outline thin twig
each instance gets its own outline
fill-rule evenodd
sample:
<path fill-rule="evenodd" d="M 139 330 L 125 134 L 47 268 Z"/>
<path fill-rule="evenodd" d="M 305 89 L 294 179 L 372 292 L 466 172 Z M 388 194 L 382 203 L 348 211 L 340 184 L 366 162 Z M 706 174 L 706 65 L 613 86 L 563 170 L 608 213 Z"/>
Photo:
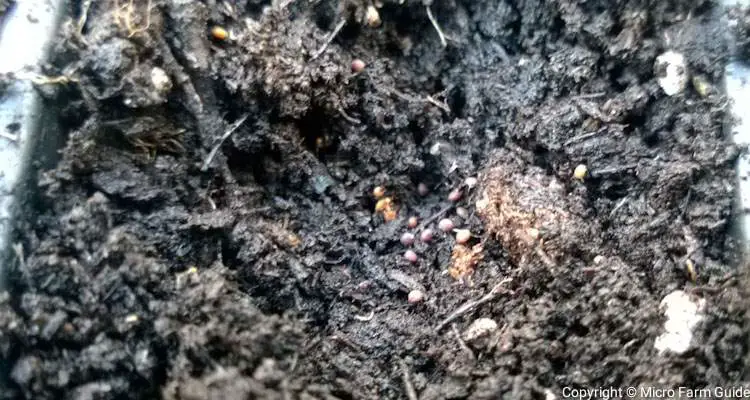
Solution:
<path fill-rule="evenodd" d="M 19 266 L 22 271 L 26 271 L 26 263 L 24 253 L 23 245 L 19 242 L 18 243 L 14 243 L 12 246 L 14 252 L 19 262 Z"/>
<path fill-rule="evenodd" d="M 88 17 L 88 13 L 93 0 L 84 0 L 81 5 L 81 14 L 77 22 L 78 35 L 81 36 Z"/>
<path fill-rule="evenodd" d="M 19 138 L 18 134 L 12 134 L 2 131 L 0 131 L 0 137 L 6 138 L 12 142 L 16 142 L 20 139 Z"/>
<path fill-rule="evenodd" d="M 631 196 L 627 196 L 620 201 L 618 203 L 612 210 L 610 213 L 610 217 L 611 217 L 623 206 L 629 201 L 630 197 Z"/>
<path fill-rule="evenodd" d="M 447 45 L 446 39 L 444 34 L 443 33 L 431 11 L 431 10 L 430 6 L 425 6 L 428 18 L 437 32 L 439 36 L 439 38 L 443 47 L 446 47 Z"/>
<path fill-rule="evenodd" d="M 210 164 L 220 148 L 226 139 L 234 132 L 246 121 L 250 114 L 245 114 L 241 118 L 231 125 L 227 131 L 223 134 L 219 141 L 214 147 L 209 154 L 204 162 L 203 166 L 201 167 L 201 171 L 204 172 L 207 170 Z"/>
<path fill-rule="evenodd" d="M 395 96 L 401 100 L 408 102 L 423 102 L 432 104 L 447 112 L 447 113 L 451 113 L 451 111 L 447 104 L 438 100 L 434 96 L 428 95 L 421 97 L 417 97 L 411 96 L 400 91 L 395 88 L 381 88 L 375 85 L 376 90 Z"/>
<path fill-rule="evenodd" d="M 334 30 L 329 36 L 326 41 L 316 52 L 312 57 L 310 61 L 314 60 L 320 56 L 328 47 L 346 24 L 346 19 L 342 19 L 337 25 Z"/>
<path fill-rule="evenodd" d="M 419 400 L 415 389 L 411 381 L 410 374 L 407 366 L 403 360 L 399 360 L 399 363 L 402 374 L 402 378 L 404 386 L 405 391 L 408 399 L 411 400 Z"/>
<path fill-rule="evenodd" d="M 585 99 L 602 97 L 602 96 L 606 95 L 606 92 L 597 92 L 595 93 L 590 93 L 580 94 L 575 96 L 571 96 L 575 99 Z"/>
<path fill-rule="evenodd" d="M 443 329 L 444 327 L 463 315 L 474 310 L 475 308 L 493 300 L 500 294 L 502 285 L 511 281 L 511 278 L 506 278 L 496 285 L 495 285 L 491 291 L 480 298 L 476 300 L 469 301 L 457 309 L 453 312 L 439 324 L 436 326 L 435 331 L 437 333 Z"/>
<path fill-rule="evenodd" d="M 146 21 L 144 27 L 135 27 L 132 22 L 132 16 L 134 4 L 134 0 L 130 0 L 127 6 L 127 13 L 125 17 L 125 23 L 129 33 L 128 37 L 131 37 L 139 33 L 147 31 L 150 27 L 151 19 L 151 0 L 147 0 L 146 9 Z"/>
<path fill-rule="evenodd" d="M 356 125 L 360 125 L 361 121 L 348 115 L 341 107 L 338 107 L 338 111 L 343 118 L 349 122 Z"/>
<path fill-rule="evenodd" d="M 373 319 L 375 314 L 374 310 L 371 310 L 369 314 L 367 315 L 355 315 L 352 317 L 358 321 L 364 322 L 368 322 L 372 320 Z"/>
<path fill-rule="evenodd" d="M 343 344 L 347 346 L 353 350 L 360 353 L 362 352 L 362 347 L 356 343 L 355 343 L 345 336 L 341 335 L 334 334 L 334 335 L 329 336 L 329 339 L 336 341 Z"/>
<path fill-rule="evenodd" d="M 421 231 L 428 225 L 436 220 L 449 211 L 454 207 L 453 205 L 449 205 L 444 208 L 424 221 L 417 227 L 416 231 Z"/>
<path fill-rule="evenodd" d="M 447 113 L 451 113 L 451 111 L 447 104 L 444 103 L 439 101 L 432 97 L 432 96 L 428 95 L 425 100 L 433 104 L 441 109 Z"/>
<path fill-rule="evenodd" d="M 473 351 L 472 351 L 461 337 L 461 335 L 457 328 L 455 324 L 451 324 L 451 329 L 455 336 L 457 341 L 464 352 L 466 352 L 469 357 L 473 360 L 477 359 L 476 358 L 476 357 Z"/>
<path fill-rule="evenodd" d="M 574 137 L 565 142 L 564 141 L 564 146 L 568 146 L 574 143 L 593 137 L 602 133 L 607 130 L 607 127 L 603 127 L 595 131 L 591 132 Z"/>

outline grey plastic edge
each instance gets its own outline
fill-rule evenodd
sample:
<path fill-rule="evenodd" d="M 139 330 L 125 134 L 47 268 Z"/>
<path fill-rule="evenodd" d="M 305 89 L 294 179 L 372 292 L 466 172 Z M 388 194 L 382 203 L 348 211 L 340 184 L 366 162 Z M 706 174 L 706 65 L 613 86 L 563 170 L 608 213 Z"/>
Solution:
<path fill-rule="evenodd" d="M 734 143 L 741 149 L 736 165 L 737 181 L 737 188 L 736 209 L 734 223 L 735 232 L 742 246 L 740 250 L 745 260 L 750 254 L 750 205 L 750 119 L 747 114 L 750 109 L 750 65 L 744 60 L 733 57 L 725 68 L 724 88 L 729 99 L 729 113 L 730 119 L 725 123 L 725 127 Z M 750 7 L 750 0 L 725 0 L 721 3 L 727 7 L 735 6 Z M 730 46 L 732 44 L 730 35 Z"/>
<path fill-rule="evenodd" d="M 40 72 L 39 66 L 46 60 L 63 14 L 64 0 L 18 0 L 3 17 L 0 27 L 0 75 L 14 77 L 8 87 L 0 93 L 0 252 L 0 289 L 4 288 L 9 264 L 13 259 L 12 235 L 14 219 L 18 212 L 23 209 L 31 191 L 29 186 L 35 161 L 41 152 L 57 152 L 58 141 L 54 140 L 44 143 L 45 138 L 53 138 L 61 133 L 56 128 L 55 118 L 44 108 L 42 99 L 34 88 L 31 79 Z"/>

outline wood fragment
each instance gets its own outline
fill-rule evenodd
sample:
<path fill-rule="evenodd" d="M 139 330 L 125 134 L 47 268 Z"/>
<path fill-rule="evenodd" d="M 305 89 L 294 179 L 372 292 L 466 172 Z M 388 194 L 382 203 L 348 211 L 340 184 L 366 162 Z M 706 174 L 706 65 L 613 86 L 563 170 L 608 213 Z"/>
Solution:
<path fill-rule="evenodd" d="M 437 21 L 431 11 L 430 5 L 426 5 L 428 6 L 425 6 L 428 18 L 436 31 L 438 34 L 440 40 L 443 47 L 447 47 L 447 44 L 445 36 L 440 27 Z"/>
<path fill-rule="evenodd" d="M 340 32 L 346 24 L 346 19 L 342 19 L 336 26 L 333 31 L 328 37 L 325 42 L 314 54 L 309 61 L 312 61 L 316 59 L 325 52 L 325 51 L 335 38 Z"/>
<path fill-rule="evenodd" d="M 84 28 L 87 21 L 88 15 L 89 10 L 93 0 L 85 0 L 81 2 L 81 14 L 76 24 L 77 32 L 78 35 L 81 36 Z"/>
<path fill-rule="evenodd" d="M 449 211 L 455 207 L 453 205 L 449 205 L 439 211 L 435 214 L 425 220 L 417 227 L 416 232 L 420 232 L 427 226 L 442 216 Z"/>
<path fill-rule="evenodd" d="M 419 400 L 415 389 L 411 381 L 409 370 L 406 364 L 403 360 L 399 360 L 399 363 L 402 374 L 402 379 L 407 397 L 410 400 Z"/>
<path fill-rule="evenodd" d="M 338 107 L 338 111 L 341 116 L 350 123 L 356 125 L 361 125 L 361 121 L 360 120 L 350 116 L 340 107 Z"/>
<path fill-rule="evenodd" d="M 368 322 L 372 320 L 373 319 L 375 314 L 374 310 L 371 310 L 369 314 L 364 316 L 362 315 L 355 315 L 352 317 L 358 321 L 364 322 Z"/>
<path fill-rule="evenodd" d="M 233 133 L 246 121 L 250 114 L 245 114 L 239 119 L 230 126 L 228 130 L 224 133 L 217 143 L 210 152 L 201 168 L 201 171 L 204 172 L 207 170 L 210 164 L 220 148 L 226 139 Z"/>
<path fill-rule="evenodd" d="M 568 146 L 575 143 L 585 140 L 600 134 L 606 131 L 608 127 L 602 127 L 596 131 L 583 134 L 572 138 L 564 142 L 564 146 Z"/>
<path fill-rule="evenodd" d="M 447 113 L 451 113 L 451 111 L 449 107 L 446 103 L 442 102 L 439 101 L 432 97 L 432 96 L 428 95 L 425 100 L 433 104 Z"/>
<path fill-rule="evenodd" d="M 493 287 L 493 289 L 479 299 L 470 301 L 461 306 L 453 312 L 440 323 L 436 327 L 434 330 L 436 334 L 446 326 L 465 314 L 472 311 L 476 308 L 495 299 L 502 291 L 502 286 L 506 283 L 511 282 L 512 278 L 505 278 Z"/>

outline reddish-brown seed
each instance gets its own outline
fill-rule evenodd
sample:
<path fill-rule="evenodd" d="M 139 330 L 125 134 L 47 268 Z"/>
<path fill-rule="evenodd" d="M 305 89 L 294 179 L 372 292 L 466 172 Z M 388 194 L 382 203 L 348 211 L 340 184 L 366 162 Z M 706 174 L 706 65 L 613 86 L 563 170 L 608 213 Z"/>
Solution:
<path fill-rule="evenodd" d="M 416 227 L 418 223 L 418 221 L 417 217 L 413 216 L 409 218 L 407 222 L 407 226 L 412 229 Z"/>
<path fill-rule="evenodd" d="M 412 245 L 414 242 L 415 236 L 411 233 L 407 232 L 401 235 L 400 241 L 403 245 L 408 246 Z"/>
<path fill-rule="evenodd" d="M 427 243 L 433 240 L 433 236 L 434 236 L 432 229 L 426 229 L 421 232 L 420 236 L 420 240 L 423 242 Z"/>
<path fill-rule="evenodd" d="M 462 194 L 461 190 L 457 189 L 454 189 L 454 190 L 450 192 L 448 196 L 448 200 L 452 202 L 457 202 L 462 198 Z"/>
<path fill-rule="evenodd" d="M 425 196 L 429 194 L 429 189 L 426 184 L 422 183 L 419 183 L 417 188 L 418 192 L 419 195 L 424 197 Z"/>
<path fill-rule="evenodd" d="M 413 251 L 411 250 L 407 250 L 404 254 L 404 258 L 408 261 L 412 263 L 417 263 L 418 259 L 418 255 Z"/>
<path fill-rule="evenodd" d="M 451 219 L 446 218 L 439 220 L 438 227 L 439 229 L 444 232 L 451 232 L 454 228 L 454 224 Z"/>
<path fill-rule="evenodd" d="M 360 73 L 361 72 L 365 69 L 366 65 L 364 61 L 360 59 L 354 59 L 351 64 L 351 68 L 352 72 L 356 73 Z"/>
<path fill-rule="evenodd" d="M 378 186 L 374 188 L 372 193 L 375 198 L 378 199 L 382 198 L 385 194 L 385 188 L 382 186 Z"/>
<path fill-rule="evenodd" d="M 414 289 L 416 290 L 411 290 L 408 294 L 408 302 L 411 303 L 418 303 L 423 301 L 425 296 L 423 292 L 420 290 Z"/>
<path fill-rule="evenodd" d="M 372 282 L 368 280 L 363 280 L 365 281 L 361 281 L 357 286 L 358 290 L 362 290 L 363 291 L 367 290 L 372 286 Z"/>

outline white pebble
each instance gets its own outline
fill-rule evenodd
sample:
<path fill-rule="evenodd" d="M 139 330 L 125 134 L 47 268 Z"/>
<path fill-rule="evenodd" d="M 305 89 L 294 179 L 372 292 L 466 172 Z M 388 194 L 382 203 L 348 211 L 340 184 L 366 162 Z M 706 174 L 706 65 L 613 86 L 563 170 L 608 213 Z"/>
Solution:
<path fill-rule="evenodd" d="M 672 96 L 681 92 L 685 89 L 689 80 L 689 76 L 688 67 L 685 58 L 682 54 L 672 51 L 667 51 L 656 58 L 655 67 L 655 72 L 658 83 L 668 96 Z"/>
<path fill-rule="evenodd" d="M 693 336 L 693 331 L 699 323 L 704 318 L 703 311 L 705 308 L 705 299 L 694 299 L 687 293 L 681 290 L 676 290 L 665 297 L 660 304 L 660 308 L 664 313 L 667 319 L 664 325 L 665 332 L 657 338 L 654 343 L 654 347 L 661 353 L 669 351 L 678 354 L 682 354 L 689 349 Z"/>
<path fill-rule="evenodd" d="M 459 217 L 463 219 L 467 219 L 469 217 L 469 213 L 467 209 L 463 207 L 457 207 L 456 209 L 456 213 Z"/>
<path fill-rule="evenodd" d="M 154 87 L 158 92 L 162 93 L 166 93 L 170 91 L 172 87 L 172 83 L 169 77 L 166 72 L 162 69 L 158 67 L 153 67 L 150 73 L 151 80 Z"/>
<path fill-rule="evenodd" d="M 464 244 L 468 242 L 470 240 L 472 236 L 470 230 L 466 229 L 457 229 L 455 230 L 456 236 L 456 242 L 460 244 Z"/>
<path fill-rule="evenodd" d="M 464 340 L 471 341 L 490 334 L 491 333 L 498 329 L 498 324 L 493 320 L 489 318 L 480 318 L 475 320 L 463 334 Z"/>
<path fill-rule="evenodd" d="M 425 293 L 420 290 L 414 289 L 416 290 L 411 290 L 408 294 L 408 302 L 411 303 L 418 303 L 423 301 L 425 296 L 424 294 Z"/>
<path fill-rule="evenodd" d="M 381 19 L 377 10 L 374 6 L 371 5 L 367 7 L 365 19 L 368 27 L 375 28 L 381 25 Z"/>

